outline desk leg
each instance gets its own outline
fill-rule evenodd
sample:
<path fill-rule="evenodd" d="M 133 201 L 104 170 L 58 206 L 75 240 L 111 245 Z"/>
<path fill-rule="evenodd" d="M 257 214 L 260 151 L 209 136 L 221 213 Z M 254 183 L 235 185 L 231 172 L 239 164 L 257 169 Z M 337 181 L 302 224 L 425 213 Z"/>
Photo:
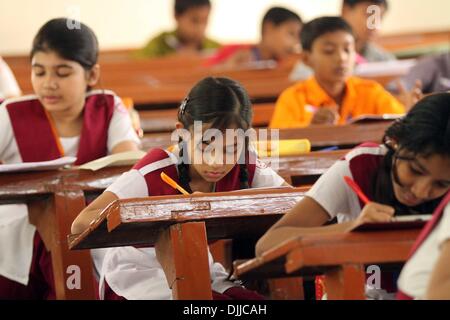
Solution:
<path fill-rule="evenodd" d="M 52 261 L 57 299 L 77 300 L 86 299 L 95 299 L 95 294 L 92 259 L 89 250 L 75 251 L 69 250 L 67 237 L 70 233 L 71 224 L 75 218 L 85 206 L 85 199 L 82 191 L 61 191 L 54 194 L 54 218 L 56 227 L 54 230 L 55 244 L 51 249 Z"/>
<path fill-rule="evenodd" d="M 304 300 L 303 278 L 298 277 L 294 277 L 290 278 L 270 279 L 268 281 L 272 300 Z"/>
<path fill-rule="evenodd" d="M 185 223 L 173 225 L 161 234 L 155 246 L 157 256 L 159 261 L 163 267 L 169 286 L 172 288 L 173 298 L 179 300 L 212 300 L 211 280 L 209 267 L 208 250 L 208 246 L 204 221 L 194 223 Z"/>
<path fill-rule="evenodd" d="M 327 294 L 327 298 L 330 300 L 365 300 L 365 274 L 364 265 L 352 264 L 350 265 L 343 265 L 333 269 L 325 273 L 325 290 Z"/>

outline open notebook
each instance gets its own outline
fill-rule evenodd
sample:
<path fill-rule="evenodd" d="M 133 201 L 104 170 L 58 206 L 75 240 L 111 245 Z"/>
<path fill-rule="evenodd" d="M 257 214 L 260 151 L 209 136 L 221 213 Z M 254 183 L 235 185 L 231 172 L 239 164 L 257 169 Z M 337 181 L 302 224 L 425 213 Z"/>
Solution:
<path fill-rule="evenodd" d="M 0 164 L 0 173 L 15 172 L 43 171 L 60 169 L 71 165 L 76 162 L 76 157 L 63 157 L 53 160 L 49 161 L 35 162 L 29 162 L 13 164 Z"/>
<path fill-rule="evenodd" d="M 88 170 L 95 171 L 108 167 L 121 166 L 133 165 L 146 155 L 146 152 L 138 150 L 136 151 L 132 151 L 115 154 L 108 156 L 89 162 L 78 167 L 78 169 Z"/>
<path fill-rule="evenodd" d="M 358 226 L 349 231 L 352 232 L 369 231 L 396 230 L 411 229 L 420 229 L 431 219 L 432 215 L 418 215 L 400 216 L 394 217 L 393 222 L 373 223 L 366 223 Z"/>
<path fill-rule="evenodd" d="M 383 114 L 381 115 L 365 115 L 359 116 L 351 119 L 346 123 L 351 124 L 361 124 L 375 122 L 392 121 L 404 117 L 404 114 Z"/>

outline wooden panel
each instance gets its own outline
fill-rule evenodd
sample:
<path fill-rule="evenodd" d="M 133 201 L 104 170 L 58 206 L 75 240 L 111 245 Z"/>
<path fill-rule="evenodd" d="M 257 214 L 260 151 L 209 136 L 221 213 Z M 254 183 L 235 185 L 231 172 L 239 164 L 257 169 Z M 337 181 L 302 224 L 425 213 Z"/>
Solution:
<path fill-rule="evenodd" d="M 205 224 L 201 222 L 176 224 L 165 230 L 158 240 L 155 247 L 157 256 L 165 272 L 168 283 L 173 293 L 173 298 L 179 300 L 212 300 L 212 295 L 206 235 Z"/>

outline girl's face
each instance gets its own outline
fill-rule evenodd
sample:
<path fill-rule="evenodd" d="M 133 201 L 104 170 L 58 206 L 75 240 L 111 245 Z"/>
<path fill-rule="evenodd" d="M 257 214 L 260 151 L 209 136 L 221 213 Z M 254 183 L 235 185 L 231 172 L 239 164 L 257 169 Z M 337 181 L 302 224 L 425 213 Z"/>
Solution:
<path fill-rule="evenodd" d="M 450 187 L 450 157 L 435 154 L 427 157 L 416 155 L 406 151 L 399 154 L 397 160 L 394 160 L 393 167 L 397 174 L 399 184 L 393 178 L 393 188 L 395 196 L 399 202 L 409 207 L 413 207 L 421 204 L 441 197 L 449 191 Z M 395 178 L 395 172 L 393 174 Z"/>
<path fill-rule="evenodd" d="M 179 34 L 186 43 L 199 45 L 201 44 L 205 36 L 206 29 L 208 24 L 209 16 L 211 9 L 209 6 L 201 6 L 188 9 L 187 11 L 180 15 L 176 15 L 177 26 Z"/>
<path fill-rule="evenodd" d="M 232 170 L 238 161 L 241 155 L 245 141 L 244 137 L 228 136 L 223 132 L 219 130 L 214 131 L 218 134 L 214 136 L 208 135 L 208 129 L 210 129 L 210 124 L 203 124 L 202 131 L 194 134 L 194 128 L 190 128 L 191 138 L 188 145 L 190 165 L 200 177 L 208 182 L 213 183 L 220 181 L 223 178 Z"/>
<path fill-rule="evenodd" d="M 32 59 L 32 70 L 31 79 L 34 91 L 46 110 L 50 112 L 69 112 L 76 111 L 84 106 L 85 95 L 88 86 L 95 86 L 98 81 L 99 75 L 99 68 L 97 64 L 92 70 L 87 71 L 77 62 L 61 58 L 56 52 L 52 51 L 45 52 L 40 51 L 35 53 Z"/>

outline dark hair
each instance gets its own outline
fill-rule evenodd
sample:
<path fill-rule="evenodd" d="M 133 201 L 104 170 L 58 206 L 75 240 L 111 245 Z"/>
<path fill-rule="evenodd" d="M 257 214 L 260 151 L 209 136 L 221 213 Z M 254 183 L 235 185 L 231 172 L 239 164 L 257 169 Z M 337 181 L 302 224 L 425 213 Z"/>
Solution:
<path fill-rule="evenodd" d="M 388 128 L 383 139 L 388 151 L 377 174 L 373 185 L 374 189 L 373 192 L 375 201 L 389 205 L 393 205 L 398 213 L 403 214 L 410 212 L 417 213 L 432 213 L 441 200 L 441 198 L 430 201 L 415 208 L 409 208 L 401 204 L 395 198 L 392 183 L 392 178 L 396 180 L 393 163 L 398 154 L 401 150 L 405 150 L 414 154 L 426 157 L 437 154 L 446 157 L 450 157 L 450 93 L 442 93 L 429 96 L 418 102 L 405 117 L 398 121 Z M 396 151 L 392 148 L 392 141 L 399 145 L 400 150 Z"/>
<path fill-rule="evenodd" d="M 190 128 L 196 120 L 205 123 L 212 123 L 211 128 L 225 130 L 234 124 L 241 129 L 246 130 L 251 127 L 252 117 L 252 107 L 250 99 L 246 91 L 239 83 L 227 78 L 220 78 L 208 77 L 197 83 L 192 89 L 182 104 L 178 113 L 178 121 L 182 123 L 186 129 Z M 179 144 L 181 162 L 177 165 L 181 184 L 186 190 L 191 191 L 189 184 L 190 180 L 188 163 L 186 165 L 184 150 L 186 146 L 186 142 L 180 137 Z M 247 161 L 242 161 L 240 165 L 240 173 L 241 189 L 248 189 L 248 178 Z M 248 160 L 248 138 L 246 138 L 244 150 L 241 154 L 242 159 Z"/>
<path fill-rule="evenodd" d="M 263 18 L 262 23 L 262 29 L 264 29 L 264 26 L 269 22 L 276 26 L 278 26 L 286 22 L 291 21 L 296 21 L 300 23 L 300 24 L 304 24 L 300 16 L 296 13 L 292 11 L 282 7 L 271 7 L 266 13 Z"/>
<path fill-rule="evenodd" d="M 53 51 L 63 58 L 69 60 L 76 61 L 86 70 L 90 70 L 97 63 L 98 57 L 98 41 L 93 31 L 83 23 L 66 18 L 57 18 L 49 21 L 41 27 L 34 39 L 30 56 L 33 57 L 37 52 L 42 51 L 44 52 Z"/>
<path fill-rule="evenodd" d="M 313 20 L 305 24 L 302 29 L 300 36 L 301 43 L 303 50 L 311 51 L 315 40 L 325 34 L 338 31 L 343 31 L 348 33 L 354 36 L 353 31 L 350 25 L 343 19 L 339 17 L 321 17 Z"/>
<path fill-rule="evenodd" d="M 183 14 L 190 9 L 195 8 L 202 7 L 206 6 L 211 7 L 211 5 L 210 0 L 175 0 L 175 14 L 177 15 L 181 15 Z"/>
<path fill-rule="evenodd" d="M 375 5 L 384 6 L 387 10 L 388 8 L 388 1 L 386 0 L 343 0 L 343 5 L 346 6 L 353 7 L 361 3 L 367 2 Z"/>

